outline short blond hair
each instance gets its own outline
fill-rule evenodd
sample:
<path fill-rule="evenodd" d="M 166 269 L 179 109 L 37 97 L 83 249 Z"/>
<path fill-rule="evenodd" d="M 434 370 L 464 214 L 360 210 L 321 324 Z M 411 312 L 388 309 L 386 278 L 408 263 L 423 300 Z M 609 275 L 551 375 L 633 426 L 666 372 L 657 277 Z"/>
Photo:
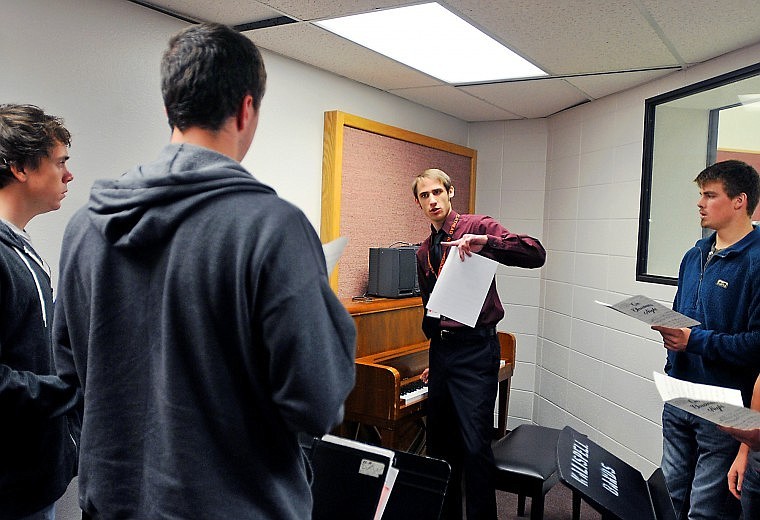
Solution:
<path fill-rule="evenodd" d="M 452 185 L 450 177 L 443 171 L 439 169 L 427 169 L 415 177 L 412 186 L 412 190 L 416 200 L 418 199 L 417 188 L 418 183 L 421 179 L 426 178 L 440 181 L 448 193 L 450 190 Z"/>

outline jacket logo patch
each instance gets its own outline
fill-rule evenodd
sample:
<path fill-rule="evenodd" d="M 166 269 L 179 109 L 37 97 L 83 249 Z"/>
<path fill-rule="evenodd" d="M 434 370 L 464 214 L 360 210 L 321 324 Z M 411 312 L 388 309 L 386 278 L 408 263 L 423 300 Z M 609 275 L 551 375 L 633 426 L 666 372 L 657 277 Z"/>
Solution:
<path fill-rule="evenodd" d="M 727 281 L 721 280 L 719 279 L 716 283 L 716 285 L 724 289 L 727 289 L 729 284 L 728 283 Z"/>

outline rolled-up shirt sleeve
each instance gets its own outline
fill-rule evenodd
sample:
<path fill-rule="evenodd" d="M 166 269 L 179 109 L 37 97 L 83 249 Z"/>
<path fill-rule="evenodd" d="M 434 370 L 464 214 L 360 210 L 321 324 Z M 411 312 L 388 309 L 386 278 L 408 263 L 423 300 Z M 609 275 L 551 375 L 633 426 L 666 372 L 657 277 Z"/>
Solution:
<path fill-rule="evenodd" d="M 528 235 L 511 233 L 492 217 L 485 217 L 481 222 L 483 229 L 483 234 L 487 235 L 488 239 L 487 247 L 480 253 L 505 265 L 527 268 L 537 268 L 544 265 L 546 257 L 546 252 L 539 240 Z"/>

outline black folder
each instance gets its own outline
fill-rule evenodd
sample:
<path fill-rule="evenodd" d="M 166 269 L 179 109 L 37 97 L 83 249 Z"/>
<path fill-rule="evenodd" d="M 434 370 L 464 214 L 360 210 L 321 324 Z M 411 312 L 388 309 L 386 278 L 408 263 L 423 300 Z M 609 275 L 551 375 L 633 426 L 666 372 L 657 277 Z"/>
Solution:
<path fill-rule="evenodd" d="M 311 448 L 310 459 L 313 473 L 312 492 L 314 502 L 312 520 L 372 520 L 375 515 L 385 483 L 395 455 L 392 451 L 325 434 L 321 439 L 315 439 Z"/>
<path fill-rule="evenodd" d="M 660 468 L 654 471 L 648 480 L 637 470 L 570 427 L 565 427 L 560 434 L 557 447 L 557 459 L 560 478 L 565 484 L 582 495 L 584 499 L 606 519 L 635 520 L 676 520 L 675 512 Z"/>
<path fill-rule="evenodd" d="M 314 504 L 312 520 L 334 519 L 341 520 L 372 520 L 375 516 L 384 486 L 392 485 L 382 516 L 382 520 L 398 520 L 412 518 L 416 520 L 438 520 L 441 511 L 450 473 L 449 465 L 441 460 L 377 447 L 327 435 L 322 438 L 316 438 L 310 443 L 301 438 L 301 444 L 310 462 L 313 474 L 312 491 Z M 385 481 L 390 471 L 395 472 L 395 477 Z"/>
<path fill-rule="evenodd" d="M 402 452 L 396 452 L 395 464 L 399 471 L 382 519 L 387 520 L 437 520 L 440 516 L 450 475 L 450 466 L 443 460 Z"/>

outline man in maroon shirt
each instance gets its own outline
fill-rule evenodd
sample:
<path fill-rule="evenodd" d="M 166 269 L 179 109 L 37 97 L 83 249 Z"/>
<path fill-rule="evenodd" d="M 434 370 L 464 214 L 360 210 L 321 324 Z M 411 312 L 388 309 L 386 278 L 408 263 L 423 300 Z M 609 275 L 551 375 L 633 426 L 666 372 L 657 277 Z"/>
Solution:
<path fill-rule="evenodd" d="M 493 520 L 497 518 L 494 482 L 494 466 L 491 442 L 493 423 L 493 409 L 497 390 L 500 349 L 495 326 L 505 315 L 493 280 L 474 328 L 426 310 L 422 328 L 430 340 L 429 367 L 423 374 L 423 380 L 428 383 L 427 416 L 427 453 L 446 460 L 452 467 L 452 476 L 444 503 L 443 519 L 462 519 L 461 481 L 463 476 L 468 520 L 481 519 Z M 536 238 L 511 233 L 491 217 L 456 213 L 451 207 L 454 188 L 447 174 L 439 169 L 428 169 L 416 177 L 412 186 L 415 200 L 431 222 L 431 236 L 421 244 L 417 254 L 418 279 L 423 301 L 426 305 L 451 246 L 457 246 L 461 262 L 475 253 L 507 265 L 528 268 L 542 267 L 547 253 Z"/>

